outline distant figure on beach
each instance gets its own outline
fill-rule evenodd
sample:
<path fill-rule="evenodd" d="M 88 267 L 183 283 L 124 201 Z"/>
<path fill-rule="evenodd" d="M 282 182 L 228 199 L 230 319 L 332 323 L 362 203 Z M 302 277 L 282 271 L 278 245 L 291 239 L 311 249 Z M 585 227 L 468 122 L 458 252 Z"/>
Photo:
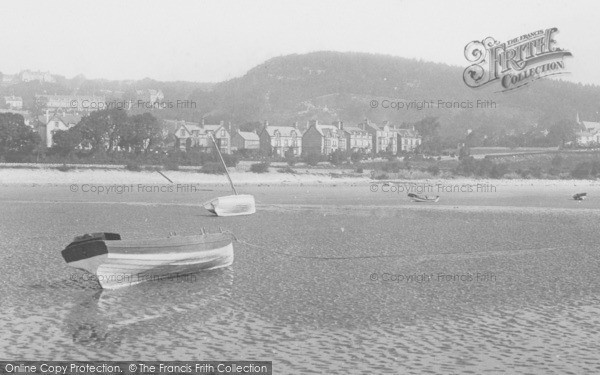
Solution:
<path fill-rule="evenodd" d="M 578 193 L 574 195 L 573 194 L 573 199 L 577 201 L 581 201 L 585 199 L 587 195 L 587 193 Z"/>

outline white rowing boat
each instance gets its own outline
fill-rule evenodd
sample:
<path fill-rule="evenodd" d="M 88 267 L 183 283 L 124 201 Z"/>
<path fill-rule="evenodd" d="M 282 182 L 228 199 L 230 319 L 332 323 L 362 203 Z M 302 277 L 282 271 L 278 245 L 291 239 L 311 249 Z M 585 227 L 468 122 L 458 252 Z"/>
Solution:
<path fill-rule="evenodd" d="M 203 205 L 208 211 L 217 215 L 218 216 L 230 216 L 249 215 L 256 212 L 255 201 L 253 195 L 247 195 L 242 194 L 238 195 L 234 195 L 219 197 L 211 200 Z"/>
<path fill-rule="evenodd" d="M 208 270 L 226 267 L 232 264 L 234 257 L 231 233 L 218 233 L 189 236 L 174 236 L 166 238 L 138 240 L 121 240 L 120 235 L 113 233 L 96 233 L 77 237 L 62 251 L 62 255 L 69 266 L 84 270 L 96 276 L 101 286 L 106 289 L 116 289 L 148 281 L 159 281 L 190 274 L 203 270 Z"/>
<path fill-rule="evenodd" d="M 408 193 L 408 197 L 411 198 L 412 201 L 417 202 L 438 202 L 440 198 L 439 196 L 434 196 L 420 195 L 412 193 Z"/>
<path fill-rule="evenodd" d="M 222 156 L 217 143 L 212 134 L 209 134 L 212 140 L 216 151 L 220 159 L 234 194 L 229 196 L 219 197 L 211 200 L 203 205 L 208 211 L 220 216 L 232 216 L 249 215 L 256 212 L 255 205 L 255 201 L 253 195 L 238 195 L 237 191 L 230 176 L 225 162 Z"/>

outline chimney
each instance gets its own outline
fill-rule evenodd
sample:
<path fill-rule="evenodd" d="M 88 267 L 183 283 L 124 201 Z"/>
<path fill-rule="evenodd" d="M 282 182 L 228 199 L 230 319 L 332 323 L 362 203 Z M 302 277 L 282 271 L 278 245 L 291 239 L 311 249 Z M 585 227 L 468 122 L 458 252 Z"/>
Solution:
<path fill-rule="evenodd" d="M 50 118 L 49 109 L 46 109 L 46 123 L 48 123 Z"/>
<path fill-rule="evenodd" d="M 298 123 L 296 120 L 293 124 L 293 127 L 296 129 L 298 129 Z"/>
<path fill-rule="evenodd" d="M 340 130 L 343 130 L 343 122 L 341 121 L 337 121 L 333 124 Z"/>
<path fill-rule="evenodd" d="M 264 127 L 268 127 L 269 125 L 269 123 L 266 119 L 264 122 Z"/>
<path fill-rule="evenodd" d="M 220 126 L 224 126 L 225 123 L 222 119 L 219 123 Z"/>
<path fill-rule="evenodd" d="M 203 116 L 201 120 L 201 125 L 204 126 L 205 124 L 205 119 Z"/>

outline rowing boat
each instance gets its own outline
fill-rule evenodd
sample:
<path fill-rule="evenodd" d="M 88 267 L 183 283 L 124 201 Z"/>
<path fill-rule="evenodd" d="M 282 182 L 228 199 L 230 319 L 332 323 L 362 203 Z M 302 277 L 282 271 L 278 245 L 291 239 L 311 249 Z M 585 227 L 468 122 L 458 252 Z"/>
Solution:
<path fill-rule="evenodd" d="M 219 197 L 215 198 L 210 201 L 205 203 L 204 206 L 208 211 L 219 216 L 230 216 L 249 215 L 256 212 L 254 196 L 250 195 L 241 194 L 239 195 L 232 195 Z"/>
<path fill-rule="evenodd" d="M 208 211 L 217 215 L 218 216 L 236 216 L 253 214 L 256 212 L 255 205 L 255 201 L 253 195 L 242 195 L 238 194 L 227 168 L 226 164 L 220 151 L 217 143 L 212 134 L 209 134 L 212 140 L 223 167 L 232 189 L 234 195 L 219 197 L 213 199 L 203 205 Z"/>
<path fill-rule="evenodd" d="M 69 266 L 87 271 L 95 276 L 103 289 L 115 289 L 136 284 L 147 281 L 157 281 L 171 279 L 205 270 L 217 269 L 231 265 L 234 259 L 232 241 L 232 235 L 222 231 L 217 233 L 188 236 L 171 236 L 166 238 L 133 240 L 121 240 L 120 234 L 112 233 L 94 233 L 77 237 L 62 251 L 62 255 Z"/>
<path fill-rule="evenodd" d="M 439 196 L 434 196 L 420 195 L 412 193 L 408 193 L 408 197 L 411 198 L 412 201 L 417 202 L 438 202 L 440 198 Z"/>

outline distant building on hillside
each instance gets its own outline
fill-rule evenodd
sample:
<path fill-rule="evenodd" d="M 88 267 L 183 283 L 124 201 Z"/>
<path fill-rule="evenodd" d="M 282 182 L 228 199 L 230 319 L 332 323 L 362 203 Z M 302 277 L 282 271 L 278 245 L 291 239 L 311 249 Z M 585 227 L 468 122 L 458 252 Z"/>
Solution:
<path fill-rule="evenodd" d="M 6 96 L 4 97 L 4 101 L 6 104 L 7 108 L 11 109 L 20 110 L 23 108 L 23 100 L 21 97 L 15 96 Z"/>
<path fill-rule="evenodd" d="M 372 137 L 372 146 L 373 144 L 372 153 L 377 154 L 383 152 L 388 152 L 395 156 L 398 152 L 398 131 L 386 121 L 382 125 L 378 125 L 366 119 L 365 119 L 363 123 L 359 124 L 358 127 L 370 133 Z"/>
<path fill-rule="evenodd" d="M 231 139 L 232 145 L 232 150 L 260 150 L 260 138 L 256 132 L 235 131 Z"/>
<path fill-rule="evenodd" d="M 92 112 L 98 110 L 107 109 L 108 105 L 104 96 L 74 95 L 36 95 L 36 101 L 39 103 L 43 103 L 43 106 L 51 111 L 59 110 L 82 111 Z"/>
<path fill-rule="evenodd" d="M 48 72 L 47 72 L 25 70 L 19 73 L 19 77 L 20 81 L 24 82 L 28 82 L 37 81 L 41 83 L 52 83 L 56 82 L 55 78 Z"/>
<path fill-rule="evenodd" d="M 338 121 L 331 125 L 319 124 L 317 120 L 311 120 L 308 125 L 308 129 L 304 132 L 302 139 L 302 149 L 305 154 L 309 154 L 314 153 L 324 155 L 329 155 L 337 150 L 346 151 L 347 145 L 346 135 L 343 129 L 343 123 Z"/>
<path fill-rule="evenodd" d="M 151 89 L 145 89 L 143 90 L 136 90 L 136 93 L 137 99 L 149 104 L 161 103 L 164 99 L 164 95 L 162 91 L 161 90 Z"/>
<path fill-rule="evenodd" d="M 79 123 L 81 120 L 81 116 L 62 113 L 61 114 L 57 113 L 51 114 L 47 110 L 46 114 L 38 117 L 39 124 L 37 129 L 43 142 L 49 149 L 54 144 L 53 139 L 54 133 L 58 130 L 67 130 Z"/>
<path fill-rule="evenodd" d="M 364 130 L 357 126 L 343 126 L 343 130 L 346 136 L 347 150 L 351 152 L 358 152 L 366 154 L 372 152 L 372 139 L 371 135 L 368 131 Z"/>
<path fill-rule="evenodd" d="M 2 74 L 0 84 L 3 86 L 7 86 L 12 85 L 16 83 L 18 83 L 19 78 L 18 75 Z"/>
<path fill-rule="evenodd" d="M 398 151 L 407 152 L 414 152 L 418 146 L 422 144 L 422 139 L 418 132 L 414 128 L 408 129 L 397 129 L 398 137 Z"/>
<path fill-rule="evenodd" d="M 600 145 L 600 122 L 581 121 L 577 113 L 576 121 L 580 127 L 580 131 L 576 132 L 576 143 L 580 146 L 596 146 Z"/>
<path fill-rule="evenodd" d="M 259 133 L 260 143 L 260 151 L 266 155 L 272 155 L 281 157 L 285 156 L 286 151 L 291 150 L 294 156 L 299 156 L 303 153 L 302 134 L 296 123 L 292 126 L 272 126 L 266 121 L 263 128 Z"/>
<path fill-rule="evenodd" d="M 228 130 L 223 121 L 218 124 L 205 124 L 204 118 L 201 123 L 188 122 L 184 121 L 178 121 L 176 129 L 174 133 L 176 140 L 176 147 L 180 149 L 185 150 L 196 148 L 203 152 L 212 152 L 214 145 L 210 135 L 214 137 L 221 153 L 227 154 L 231 154 L 231 138 Z"/>

